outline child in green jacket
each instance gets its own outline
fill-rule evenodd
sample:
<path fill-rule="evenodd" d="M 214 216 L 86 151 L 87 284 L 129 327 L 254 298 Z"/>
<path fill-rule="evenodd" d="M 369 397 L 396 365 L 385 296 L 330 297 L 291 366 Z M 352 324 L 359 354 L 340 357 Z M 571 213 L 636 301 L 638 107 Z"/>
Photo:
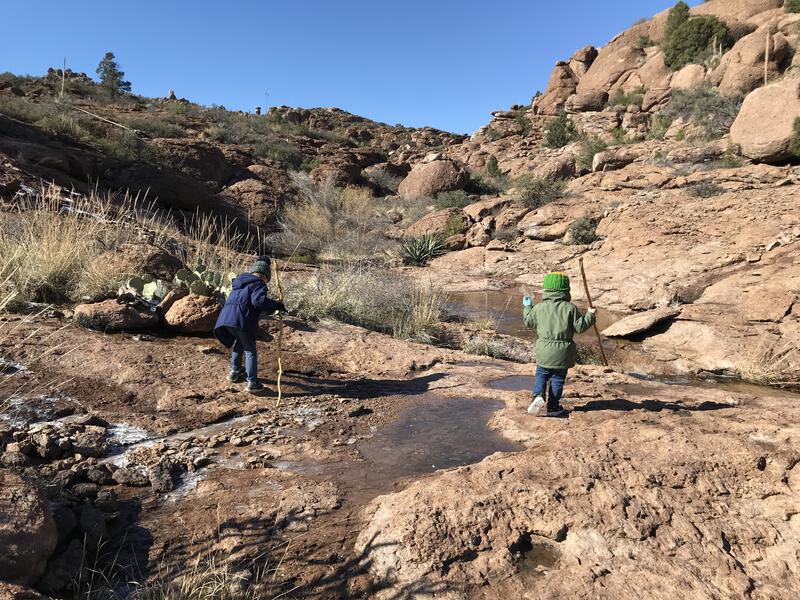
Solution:
<path fill-rule="evenodd" d="M 586 315 L 582 315 L 571 301 L 569 276 L 559 272 L 551 272 L 545 276 L 543 284 L 544 294 L 541 302 L 534 306 L 532 298 L 528 296 L 523 297 L 523 314 L 525 325 L 530 328 L 535 328 L 537 333 L 536 352 L 536 373 L 533 394 L 533 400 L 528 409 L 529 414 L 545 416 L 560 417 L 565 415 L 566 411 L 560 404 L 567 371 L 576 364 L 577 349 L 573 339 L 574 333 L 583 333 L 595 324 L 595 309 L 589 308 Z M 547 395 L 546 412 L 542 413 L 548 382 L 550 391 Z"/>

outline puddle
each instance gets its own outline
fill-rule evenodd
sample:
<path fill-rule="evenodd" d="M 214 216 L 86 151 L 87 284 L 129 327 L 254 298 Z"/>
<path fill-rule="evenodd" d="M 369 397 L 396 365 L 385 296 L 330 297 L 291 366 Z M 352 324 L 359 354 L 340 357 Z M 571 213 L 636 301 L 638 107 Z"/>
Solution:
<path fill-rule="evenodd" d="M 535 376 L 519 375 L 514 375 L 493 380 L 488 383 L 489 388 L 502 391 L 532 391 L 535 379 Z"/>
<path fill-rule="evenodd" d="M 530 544 L 530 549 L 524 551 L 522 557 L 517 564 L 518 574 L 521 578 L 530 577 L 541 577 L 546 571 L 555 566 L 559 559 L 560 555 L 558 549 L 547 543 L 537 543 L 535 542 Z"/>
<path fill-rule="evenodd" d="M 2 357 L 0 357 L 0 375 L 9 376 L 14 375 L 18 373 L 27 371 L 27 367 L 21 364 Z"/>
<path fill-rule="evenodd" d="M 703 389 L 712 389 L 753 396 L 757 398 L 779 397 L 800 399 L 800 393 L 775 387 L 762 386 L 745 382 L 729 377 L 698 377 L 676 376 L 659 376 L 636 372 L 628 372 L 627 374 L 639 380 L 674 386 L 686 386 Z M 643 395 L 652 394 L 653 390 L 644 385 L 638 385 L 633 383 L 615 386 L 628 393 L 636 395 Z"/>
<path fill-rule="evenodd" d="M 70 397 L 63 397 L 43 395 L 35 396 L 11 396 L 4 404 L 4 410 L 0 411 L 0 419 L 15 427 L 23 428 L 29 425 L 55 422 L 58 419 L 73 414 L 78 403 Z"/>
<path fill-rule="evenodd" d="M 497 333 L 513 336 L 529 340 L 535 340 L 535 332 L 525 326 L 522 315 L 522 299 L 523 295 L 516 287 L 503 291 L 450 292 L 447 309 L 450 315 L 468 320 L 484 320 L 488 317 L 497 323 Z M 626 315 L 598 309 L 597 313 L 598 327 L 602 330 L 624 317 Z M 595 332 L 591 329 L 584 333 L 576 335 L 576 339 L 595 342 Z M 584 313 L 587 307 L 579 302 L 575 303 Z"/>

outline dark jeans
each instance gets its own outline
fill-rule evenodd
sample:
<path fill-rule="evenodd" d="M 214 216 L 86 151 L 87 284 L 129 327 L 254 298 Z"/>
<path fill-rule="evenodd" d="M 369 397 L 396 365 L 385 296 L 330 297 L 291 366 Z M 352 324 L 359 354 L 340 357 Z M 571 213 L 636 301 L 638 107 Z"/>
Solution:
<path fill-rule="evenodd" d="M 242 354 L 244 353 L 246 373 L 248 382 L 258 382 L 257 367 L 257 352 L 255 338 L 250 335 L 239 328 L 227 326 L 226 330 L 236 339 L 232 348 L 231 365 L 231 371 L 237 373 L 242 372 Z"/>
<path fill-rule="evenodd" d="M 547 406 L 548 410 L 553 410 L 560 406 L 566 376 L 568 369 L 550 369 L 543 367 L 537 366 L 536 370 L 533 397 L 540 396 L 547 399 Z M 549 394 L 545 394 L 549 383 Z"/>

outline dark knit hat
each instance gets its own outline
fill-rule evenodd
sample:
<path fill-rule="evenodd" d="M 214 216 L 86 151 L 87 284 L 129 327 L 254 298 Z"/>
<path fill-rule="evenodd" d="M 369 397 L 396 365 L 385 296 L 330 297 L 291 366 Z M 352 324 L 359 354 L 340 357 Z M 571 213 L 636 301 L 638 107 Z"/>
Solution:
<path fill-rule="evenodd" d="M 545 290 L 560 291 L 564 291 L 568 292 L 570 289 L 570 282 L 569 278 L 566 274 L 559 272 L 551 272 L 544 277 L 543 288 Z"/>
<path fill-rule="evenodd" d="M 271 269 L 270 258 L 265 255 L 260 257 L 251 265 L 250 272 L 254 274 L 258 274 L 264 276 L 268 279 L 271 277 Z"/>

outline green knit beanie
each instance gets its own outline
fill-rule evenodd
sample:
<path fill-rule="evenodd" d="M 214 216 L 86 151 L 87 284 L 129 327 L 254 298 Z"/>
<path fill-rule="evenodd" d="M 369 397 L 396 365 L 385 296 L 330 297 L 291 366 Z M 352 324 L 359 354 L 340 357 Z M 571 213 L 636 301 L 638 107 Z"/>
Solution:
<path fill-rule="evenodd" d="M 268 256 L 261 256 L 251 265 L 250 272 L 254 274 L 258 274 L 264 276 L 269 280 L 271 276 L 271 269 L 270 260 Z"/>
<path fill-rule="evenodd" d="M 560 291 L 570 291 L 570 282 L 569 278 L 566 274 L 559 272 L 551 272 L 544 277 L 543 288 L 545 290 Z"/>

